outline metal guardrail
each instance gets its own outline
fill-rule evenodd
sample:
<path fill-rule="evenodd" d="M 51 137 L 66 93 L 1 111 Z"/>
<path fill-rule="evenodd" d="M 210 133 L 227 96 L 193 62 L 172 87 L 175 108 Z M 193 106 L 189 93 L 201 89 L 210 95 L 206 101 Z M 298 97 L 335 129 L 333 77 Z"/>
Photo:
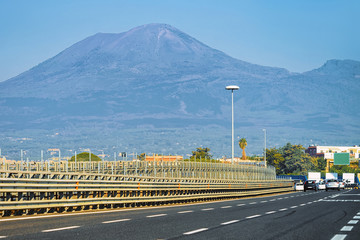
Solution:
<path fill-rule="evenodd" d="M 288 180 L 261 179 L 274 177 L 272 169 L 253 166 L 226 166 L 210 165 L 216 163 L 186 165 L 186 163 L 169 164 L 157 163 L 142 165 L 132 162 L 111 164 L 106 162 L 84 168 L 81 162 L 78 166 L 56 165 L 45 168 L 38 164 L 25 168 L 18 164 L 14 168 L 10 166 L 0 169 L 0 215 L 4 216 L 28 214 L 35 214 L 57 212 L 68 212 L 92 209 L 108 209 L 124 207 L 147 206 L 183 203 L 233 198 L 291 191 L 294 183 Z M 259 179 L 251 180 L 256 175 Z M 263 176 L 257 175 L 261 173 L 266 174 Z M 154 175 L 154 168 L 158 173 Z"/>

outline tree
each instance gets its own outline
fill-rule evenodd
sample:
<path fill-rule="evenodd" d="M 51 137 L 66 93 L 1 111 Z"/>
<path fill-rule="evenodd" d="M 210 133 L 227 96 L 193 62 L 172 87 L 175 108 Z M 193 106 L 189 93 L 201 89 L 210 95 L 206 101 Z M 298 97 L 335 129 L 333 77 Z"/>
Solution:
<path fill-rule="evenodd" d="M 305 148 L 301 145 L 294 145 L 287 143 L 286 145 L 278 149 L 274 148 L 270 149 L 266 149 L 267 160 L 269 164 L 274 166 L 277 174 L 290 174 L 303 175 L 310 171 L 320 171 L 324 170 L 326 166 L 326 162 L 321 158 L 316 158 L 312 157 L 304 152 Z"/>
<path fill-rule="evenodd" d="M 245 138 L 241 138 L 239 141 L 239 145 L 242 150 L 242 160 L 246 160 L 246 156 L 245 149 L 247 145 L 247 142 Z"/>
<path fill-rule="evenodd" d="M 83 152 L 78 154 L 77 153 L 76 158 L 78 162 L 82 162 L 89 161 L 89 152 Z M 91 154 L 91 161 L 94 162 L 102 161 L 101 158 L 96 155 L 92 153 Z M 74 162 L 75 160 L 75 156 L 72 156 L 70 160 L 68 161 L 72 162 L 70 161 Z"/>
<path fill-rule="evenodd" d="M 200 159 L 204 160 L 207 159 L 211 159 L 212 157 L 212 155 L 210 153 L 210 149 L 208 148 L 197 148 L 196 151 L 192 151 L 192 156 L 190 158 L 191 161 L 194 161 Z"/>

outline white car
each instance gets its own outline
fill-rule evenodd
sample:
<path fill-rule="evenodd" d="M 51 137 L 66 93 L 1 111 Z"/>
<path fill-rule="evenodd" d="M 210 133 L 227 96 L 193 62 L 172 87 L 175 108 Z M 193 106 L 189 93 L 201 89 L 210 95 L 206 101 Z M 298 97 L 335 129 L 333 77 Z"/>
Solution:
<path fill-rule="evenodd" d="M 326 191 L 329 191 L 327 190 L 332 189 L 340 191 L 340 186 L 339 182 L 335 179 L 327 179 L 325 182 L 326 187 Z"/>
<path fill-rule="evenodd" d="M 346 182 L 345 181 L 341 181 L 339 182 L 340 186 L 340 189 L 344 189 L 346 184 Z"/>
<path fill-rule="evenodd" d="M 318 182 L 317 186 L 318 184 L 318 190 L 326 190 L 326 187 L 325 182 L 321 181 L 322 182 Z"/>
<path fill-rule="evenodd" d="M 304 191 L 304 183 L 296 183 L 294 187 L 294 190 L 297 191 Z"/>

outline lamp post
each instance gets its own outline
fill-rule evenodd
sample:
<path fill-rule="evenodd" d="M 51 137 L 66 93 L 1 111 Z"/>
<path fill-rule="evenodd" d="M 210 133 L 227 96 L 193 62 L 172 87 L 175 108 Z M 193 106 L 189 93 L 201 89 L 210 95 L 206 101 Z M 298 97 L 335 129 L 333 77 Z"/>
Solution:
<path fill-rule="evenodd" d="M 238 90 L 239 88 L 239 86 L 234 85 L 233 85 L 226 86 L 225 90 L 231 90 L 232 100 L 232 158 L 231 162 L 233 165 L 234 159 L 234 116 L 233 99 L 233 92 L 234 90 Z"/>
<path fill-rule="evenodd" d="M 263 129 L 264 133 L 264 159 L 265 167 L 267 167 L 266 154 L 266 129 Z"/>

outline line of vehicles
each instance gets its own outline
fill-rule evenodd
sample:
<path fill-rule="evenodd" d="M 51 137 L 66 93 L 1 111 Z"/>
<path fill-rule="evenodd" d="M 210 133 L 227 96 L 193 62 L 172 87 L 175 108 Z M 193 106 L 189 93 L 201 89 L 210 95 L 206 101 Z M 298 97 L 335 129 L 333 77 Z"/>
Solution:
<path fill-rule="evenodd" d="M 349 173 L 344 173 L 343 176 L 343 180 L 339 182 L 337 174 L 333 173 L 328 174 L 327 172 L 326 174 L 326 178 L 325 180 L 321 179 L 321 173 L 319 172 L 309 172 L 308 175 L 308 180 L 296 182 L 294 186 L 294 190 L 297 191 L 302 191 L 306 192 L 308 190 L 315 190 L 313 191 L 324 190 L 326 191 L 331 190 L 336 190 L 340 191 L 341 189 L 350 188 L 358 188 L 358 184 L 354 182 L 355 178 L 354 174 Z"/>

